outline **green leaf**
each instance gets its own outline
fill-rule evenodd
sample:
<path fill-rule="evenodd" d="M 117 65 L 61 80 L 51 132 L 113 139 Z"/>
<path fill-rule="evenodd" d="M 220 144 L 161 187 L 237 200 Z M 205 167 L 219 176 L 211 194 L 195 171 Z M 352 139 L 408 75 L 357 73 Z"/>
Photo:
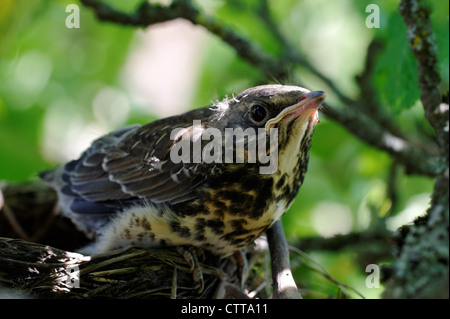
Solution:
<path fill-rule="evenodd" d="M 388 25 L 385 36 L 381 35 L 382 40 L 385 42 L 385 49 L 380 54 L 378 58 L 378 62 L 375 68 L 374 81 L 375 86 L 380 98 L 380 102 L 388 108 L 394 113 L 398 114 L 401 110 L 411 108 L 420 96 L 420 91 L 417 78 L 418 76 L 417 63 L 410 49 L 406 36 L 407 31 L 399 12 L 394 12 L 389 19 Z"/>

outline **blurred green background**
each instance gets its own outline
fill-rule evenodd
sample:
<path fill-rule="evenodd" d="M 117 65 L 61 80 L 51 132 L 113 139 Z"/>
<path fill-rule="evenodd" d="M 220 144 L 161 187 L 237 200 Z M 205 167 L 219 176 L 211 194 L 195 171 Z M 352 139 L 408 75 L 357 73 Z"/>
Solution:
<path fill-rule="evenodd" d="M 146 29 L 127 27 L 98 21 L 92 12 L 77 1 L 47 0 L 22 1 L 0 0 L 0 179 L 9 183 L 36 180 L 38 172 L 77 157 L 96 137 L 131 123 L 146 123 L 161 117 L 176 114 L 191 108 L 204 106 L 258 84 L 273 82 L 240 58 L 232 48 L 204 29 L 181 19 L 156 25 Z M 417 84 L 417 65 L 410 51 L 405 36 L 406 30 L 397 8 L 399 1 L 375 1 L 380 9 L 380 28 L 367 29 L 365 8 L 372 1 L 324 0 L 273 0 L 268 2 L 274 20 L 286 38 L 347 95 L 357 98 L 360 93 L 354 76 L 362 73 L 368 45 L 376 38 L 385 44 L 377 59 L 372 81 L 381 103 L 403 131 L 418 138 L 433 134 L 423 115 Z M 407 176 L 400 167 L 394 185 L 399 198 L 393 207 L 388 195 L 388 182 L 392 159 L 386 154 L 364 144 L 337 124 L 322 116 L 314 135 L 309 171 L 297 199 L 283 220 L 287 237 L 292 244 L 302 237 L 322 237 L 366 231 L 381 224 L 392 230 L 411 221 L 426 211 L 433 185 L 433 179 L 417 176 Z M 197 5 L 203 10 L 250 39 L 272 56 L 281 56 L 281 43 L 269 30 L 257 11 L 259 0 L 234 1 L 198 0 Z M 381 264 L 390 260 L 359 261 L 357 249 L 335 252 L 312 251 L 308 253 L 336 279 L 355 288 L 368 298 L 378 298 L 383 289 L 370 289 L 365 286 L 365 263 Z M 429 0 L 432 22 L 437 39 L 443 90 L 448 90 L 449 10 L 447 1 Z M 338 297 L 338 287 L 313 271 L 300 265 L 294 272 L 300 282 L 308 282 L 309 297 Z M 309 89 L 326 91 L 324 84 L 301 67 L 292 70 L 292 78 L 299 78 Z M 73 3 L 80 7 L 80 28 L 66 28 L 66 6 Z M 131 12 L 141 1 L 106 1 L 122 11 Z M 328 100 L 338 106 L 340 102 L 330 93 Z"/>

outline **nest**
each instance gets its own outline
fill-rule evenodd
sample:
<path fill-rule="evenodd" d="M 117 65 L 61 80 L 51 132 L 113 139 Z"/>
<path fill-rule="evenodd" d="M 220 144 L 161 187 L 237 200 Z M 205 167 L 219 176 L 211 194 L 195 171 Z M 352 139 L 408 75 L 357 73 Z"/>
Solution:
<path fill-rule="evenodd" d="M 238 264 L 235 257 L 220 259 L 208 253 L 198 264 L 202 278 L 196 278 L 195 268 L 176 250 L 166 249 L 155 249 L 129 248 L 112 251 L 105 254 L 88 256 L 18 239 L 0 238 L 0 284 L 12 288 L 23 295 L 42 298 L 166 298 L 180 299 L 225 298 L 248 298 L 256 295 L 249 293 L 251 286 L 260 286 L 264 280 L 258 280 L 253 270 L 251 276 L 241 269 L 249 268 Z M 242 289 L 244 275 L 246 288 Z"/>

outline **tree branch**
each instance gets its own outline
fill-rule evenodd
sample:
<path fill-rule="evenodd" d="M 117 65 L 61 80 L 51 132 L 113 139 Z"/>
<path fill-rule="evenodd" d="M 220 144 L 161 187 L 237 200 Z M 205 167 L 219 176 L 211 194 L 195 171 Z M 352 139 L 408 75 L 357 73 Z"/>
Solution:
<path fill-rule="evenodd" d="M 407 174 L 418 174 L 433 177 L 439 173 L 441 168 L 439 158 L 431 154 L 417 145 L 412 144 L 408 141 L 390 133 L 379 126 L 373 120 L 361 113 L 357 114 L 352 109 L 342 110 L 330 106 L 324 102 L 322 111 L 325 115 L 339 123 L 347 130 L 368 144 L 386 152 L 396 161 L 404 166 Z"/>
<path fill-rule="evenodd" d="M 87 7 L 92 8 L 98 19 L 102 21 L 108 21 L 127 26 L 137 26 L 146 27 L 150 25 L 171 20 L 178 18 L 184 18 L 188 20 L 195 20 L 195 17 L 198 13 L 197 9 L 189 1 L 181 0 L 176 0 L 172 2 L 170 6 L 165 6 L 158 4 L 151 4 L 148 2 L 144 1 L 134 13 L 123 13 L 104 3 L 98 0 L 79 0 Z"/>
<path fill-rule="evenodd" d="M 407 27 L 407 37 L 412 51 L 418 63 L 418 79 L 419 86 L 422 92 L 421 99 L 425 112 L 425 116 L 435 130 L 441 150 L 441 155 L 447 159 L 448 165 L 449 151 L 449 109 L 448 104 L 441 104 L 441 94 L 439 90 L 439 85 L 441 81 L 438 68 L 437 59 L 437 49 L 436 40 L 431 26 L 429 9 L 419 0 L 402 0 L 399 6 L 399 10 Z"/>
<path fill-rule="evenodd" d="M 389 238 L 392 234 L 385 230 L 373 230 L 356 233 L 351 233 L 343 235 L 336 235 L 330 238 L 316 237 L 308 237 L 302 238 L 292 246 L 307 251 L 315 250 L 328 251 L 339 251 L 344 248 L 355 247 L 360 247 L 363 249 L 367 249 L 368 243 L 378 247 L 383 254 L 387 255 L 389 250 Z"/>
<path fill-rule="evenodd" d="M 277 221 L 267 232 L 269 247 L 271 258 L 272 277 L 273 287 L 273 299 L 300 299 L 302 298 L 297 288 L 290 269 L 289 250 L 284 234 L 281 221 Z"/>

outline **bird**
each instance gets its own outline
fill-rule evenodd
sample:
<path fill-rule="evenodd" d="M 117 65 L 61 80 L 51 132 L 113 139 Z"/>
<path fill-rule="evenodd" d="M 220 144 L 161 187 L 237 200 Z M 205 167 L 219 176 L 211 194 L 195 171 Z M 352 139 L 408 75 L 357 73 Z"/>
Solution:
<path fill-rule="evenodd" d="M 58 210 L 90 238 L 93 242 L 86 248 L 89 253 L 101 253 L 127 246 L 151 248 L 190 246 L 206 250 L 218 256 L 227 257 L 250 244 L 285 214 L 294 200 L 304 179 L 307 169 L 313 131 L 319 119 L 319 108 L 326 95 L 323 91 L 310 91 L 299 86 L 274 84 L 251 87 L 236 96 L 228 97 L 209 106 L 192 110 L 183 114 L 160 119 L 145 125 L 131 125 L 98 138 L 76 159 L 39 174 L 42 179 L 58 192 Z"/>

